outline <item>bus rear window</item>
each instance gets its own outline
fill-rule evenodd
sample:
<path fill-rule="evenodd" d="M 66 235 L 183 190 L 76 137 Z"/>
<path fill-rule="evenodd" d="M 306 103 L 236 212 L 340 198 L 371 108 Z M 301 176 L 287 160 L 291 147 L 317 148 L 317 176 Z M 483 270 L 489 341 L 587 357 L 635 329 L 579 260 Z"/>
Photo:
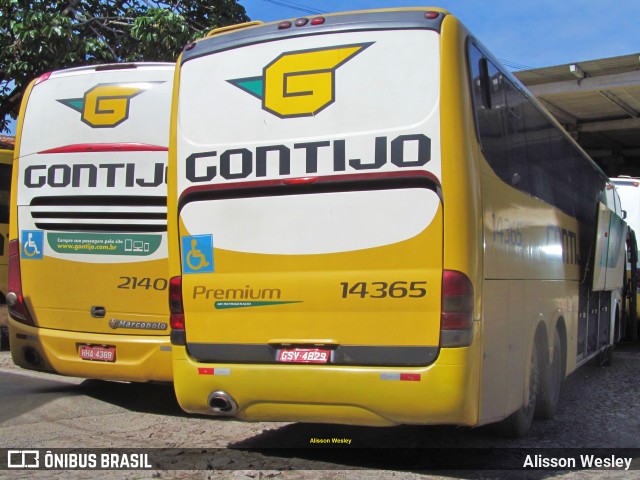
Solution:
<path fill-rule="evenodd" d="M 251 253 L 293 255 L 331 253 L 358 250 L 392 244 L 415 237 L 430 224 L 437 212 L 440 201 L 435 191 L 424 188 L 403 188 L 387 190 L 348 191 L 259 197 L 217 199 L 206 202 L 206 207 L 200 202 L 190 202 L 182 209 L 182 218 L 186 225 L 199 225 L 200 230 L 213 232 L 215 248 Z"/>

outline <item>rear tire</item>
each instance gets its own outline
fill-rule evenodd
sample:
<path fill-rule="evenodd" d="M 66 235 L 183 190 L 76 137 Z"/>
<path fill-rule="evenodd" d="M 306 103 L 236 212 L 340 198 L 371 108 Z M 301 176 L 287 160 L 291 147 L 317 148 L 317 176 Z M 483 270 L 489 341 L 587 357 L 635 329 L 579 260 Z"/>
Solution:
<path fill-rule="evenodd" d="M 9 350 L 9 342 L 8 319 L 8 311 L 6 303 L 1 303 L 0 306 L 0 350 Z M 1 293 L 0 296 L 3 297 Z"/>
<path fill-rule="evenodd" d="M 5 327 L 1 327 L 0 330 L 0 350 L 4 351 L 5 350 L 9 350 L 10 346 L 9 341 L 9 336 L 8 329 Z"/>
<path fill-rule="evenodd" d="M 606 367 L 610 367 L 613 362 L 613 346 L 608 345 L 596 356 L 595 361 L 595 366 Z"/>
<path fill-rule="evenodd" d="M 497 424 L 499 435 L 508 438 L 521 438 L 527 434 L 531 426 L 536 408 L 539 386 L 539 363 L 536 343 L 532 349 L 529 368 L 530 368 L 529 385 L 529 400 L 527 405 L 522 407 L 518 410 L 502 421 Z"/>
<path fill-rule="evenodd" d="M 535 413 L 536 418 L 547 420 L 553 418 L 557 408 L 565 375 L 565 357 L 564 346 L 559 331 L 556 329 L 554 333 L 553 344 L 553 357 L 551 363 L 546 363 L 545 359 L 541 359 L 541 365 L 544 361 L 546 368 L 540 372 L 539 390 Z"/>

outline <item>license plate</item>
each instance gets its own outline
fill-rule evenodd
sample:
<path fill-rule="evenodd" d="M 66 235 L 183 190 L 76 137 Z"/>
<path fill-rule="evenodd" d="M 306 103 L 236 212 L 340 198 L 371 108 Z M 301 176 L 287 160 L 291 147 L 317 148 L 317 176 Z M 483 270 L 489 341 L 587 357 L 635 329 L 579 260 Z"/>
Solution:
<path fill-rule="evenodd" d="M 116 358 L 116 346 L 88 345 L 79 345 L 79 357 L 84 360 L 100 361 L 105 362 L 115 362 Z"/>
<path fill-rule="evenodd" d="M 284 349 L 278 350 L 277 357 L 277 362 L 290 363 L 309 363 L 324 364 L 328 363 L 331 357 L 331 350 L 328 350 L 316 348 L 292 348 L 290 349 Z"/>

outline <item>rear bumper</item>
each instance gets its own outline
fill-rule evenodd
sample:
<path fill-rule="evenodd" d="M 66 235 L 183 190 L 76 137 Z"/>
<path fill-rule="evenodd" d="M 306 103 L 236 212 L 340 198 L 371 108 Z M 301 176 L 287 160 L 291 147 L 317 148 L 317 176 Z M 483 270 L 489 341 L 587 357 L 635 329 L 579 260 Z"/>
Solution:
<path fill-rule="evenodd" d="M 69 376 L 110 380 L 135 381 L 172 381 L 171 346 L 168 335 L 154 336 L 99 334 L 56 330 L 27 326 L 10 318 L 9 323 L 11 354 L 15 364 L 26 369 L 44 371 Z M 116 362 L 91 361 L 80 359 L 77 344 L 106 345 L 116 346 Z"/>
<path fill-rule="evenodd" d="M 207 364 L 195 362 L 187 353 L 185 347 L 173 345 L 174 385 L 178 401 L 186 412 L 204 414 L 216 414 L 207 402 L 212 392 L 223 392 L 231 397 L 238 406 L 233 415 L 244 420 L 261 421 L 335 423 L 358 425 L 383 426 L 402 424 L 450 424 L 472 426 L 478 424 L 478 386 L 474 347 L 449 349 L 442 349 L 436 362 L 426 367 L 411 368 L 359 367 L 277 364 L 250 365 L 242 364 Z"/>

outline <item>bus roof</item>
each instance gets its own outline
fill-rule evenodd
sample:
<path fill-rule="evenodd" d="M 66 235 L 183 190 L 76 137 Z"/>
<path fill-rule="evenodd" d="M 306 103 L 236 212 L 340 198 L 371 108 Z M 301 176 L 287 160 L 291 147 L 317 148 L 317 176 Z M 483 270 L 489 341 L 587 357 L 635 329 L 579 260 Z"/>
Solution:
<path fill-rule="evenodd" d="M 53 77 L 71 75 L 83 73 L 91 73 L 99 71 L 105 71 L 112 70 L 160 68 L 165 67 L 170 68 L 174 68 L 175 64 L 168 62 L 129 62 L 127 63 L 118 63 L 83 66 L 59 70 L 53 71 L 46 75 Z"/>
<path fill-rule="evenodd" d="M 343 12 L 319 15 L 262 24 L 258 22 L 248 22 L 245 29 L 240 25 L 236 28 L 223 28 L 211 31 L 207 37 L 187 45 L 181 57 L 181 64 L 197 57 L 243 45 L 305 35 L 313 35 L 365 29 L 397 29 L 418 28 L 435 30 L 439 32 L 444 17 L 450 13 L 442 8 L 420 7 L 396 9 L 383 9 L 360 11 Z"/>

